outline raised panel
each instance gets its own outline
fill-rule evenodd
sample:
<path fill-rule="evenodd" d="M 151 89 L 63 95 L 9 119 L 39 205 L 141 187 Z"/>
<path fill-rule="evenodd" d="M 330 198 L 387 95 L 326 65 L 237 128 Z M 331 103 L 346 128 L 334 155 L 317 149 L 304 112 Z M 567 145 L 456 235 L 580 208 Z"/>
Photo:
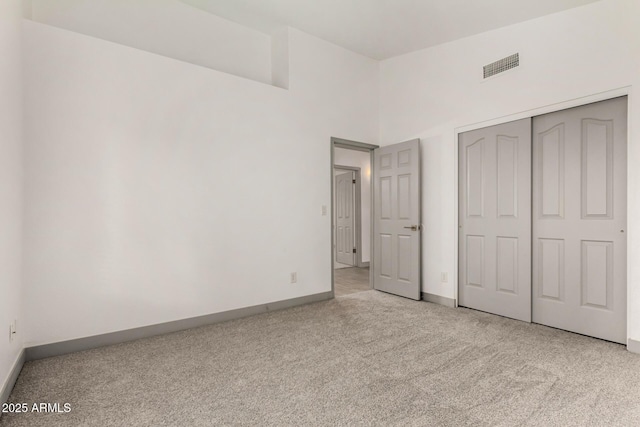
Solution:
<path fill-rule="evenodd" d="M 337 184 L 337 211 L 336 213 L 338 218 L 343 218 L 344 214 L 344 192 L 343 181 L 339 180 Z"/>
<path fill-rule="evenodd" d="M 613 293 L 613 242 L 607 241 L 581 241 L 581 281 L 582 305 L 612 310 L 611 306 Z"/>
<path fill-rule="evenodd" d="M 353 194 L 352 182 L 345 181 L 344 186 L 345 184 L 344 195 L 344 210 L 345 208 L 344 217 L 346 219 L 350 219 L 353 211 Z"/>
<path fill-rule="evenodd" d="M 497 291 L 518 294 L 518 238 L 512 237 L 497 237 Z"/>
<path fill-rule="evenodd" d="M 518 200 L 517 196 L 518 180 L 518 138 L 501 135 L 497 135 L 497 213 L 498 217 L 509 217 L 513 218 L 517 217 L 517 208 Z"/>
<path fill-rule="evenodd" d="M 482 217 L 484 214 L 484 153 L 484 138 L 481 139 L 466 147 L 466 183 L 467 217 Z"/>
<path fill-rule="evenodd" d="M 392 177 L 382 177 L 380 180 L 380 204 L 381 202 L 380 211 L 380 219 L 386 220 L 390 220 L 392 217 L 391 191 L 392 191 L 391 183 Z"/>
<path fill-rule="evenodd" d="M 344 251 L 344 227 L 340 226 L 338 226 L 336 235 L 337 239 L 336 246 L 337 244 L 337 249 L 339 253 L 343 253 Z"/>
<path fill-rule="evenodd" d="M 398 210 L 398 219 L 411 219 L 411 174 L 406 174 L 404 175 L 398 175 L 397 180 L 398 192 L 397 190 Z"/>
<path fill-rule="evenodd" d="M 483 287 L 484 283 L 484 236 L 468 235 L 466 238 L 466 285 Z"/>
<path fill-rule="evenodd" d="M 407 150 L 403 150 L 398 152 L 397 157 L 398 155 L 398 167 L 407 167 L 411 165 L 411 150 L 409 149 Z"/>
<path fill-rule="evenodd" d="M 353 229 L 350 227 L 345 227 L 344 230 L 345 235 L 344 240 L 344 249 L 345 253 L 352 253 L 353 245 Z"/>
<path fill-rule="evenodd" d="M 564 189 L 565 167 L 564 157 L 565 145 L 565 131 L 564 124 L 562 123 L 546 131 L 539 134 L 538 142 L 539 146 L 538 177 L 540 181 L 539 194 L 540 217 L 545 218 L 564 218 Z"/>
<path fill-rule="evenodd" d="M 581 175 L 582 179 L 581 188 L 581 213 L 583 219 L 611 219 L 613 203 L 613 120 L 582 119 L 581 146 L 582 154 Z"/>
<path fill-rule="evenodd" d="M 346 218 L 347 212 L 347 205 L 346 207 L 347 199 L 346 183 L 343 179 L 340 184 L 340 209 L 341 207 L 340 218 L 343 218 L 342 219 Z"/>
<path fill-rule="evenodd" d="M 560 301 L 564 301 L 564 240 L 560 239 L 554 239 L 540 238 L 538 241 L 538 259 L 539 263 L 538 280 L 537 288 L 539 297 L 549 299 Z"/>
<path fill-rule="evenodd" d="M 380 274 L 382 277 L 391 278 L 393 273 L 392 268 L 392 234 L 380 234 L 380 249 L 381 253 L 380 262 Z"/>
<path fill-rule="evenodd" d="M 410 262 L 411 258 L 411 236 L 407 235 L 397 235 L 397 250 L 398 279 L 399 280 L 410 282 L 411 280 L 411 266 Z"/>
<path fill-rule="evenodd" d="M 348 253 L 349 235 L 349 231 L 348 227 L 343 227 L 343 253 L 347 254 Z"/>
<path fill-rule="evenodd" d="M 393 154 L 390 153 L 386 154 L 382 154 L 380 157 L 380 168 L 381 170 L 390 169 L 392 166 L 392 155 Z"/>

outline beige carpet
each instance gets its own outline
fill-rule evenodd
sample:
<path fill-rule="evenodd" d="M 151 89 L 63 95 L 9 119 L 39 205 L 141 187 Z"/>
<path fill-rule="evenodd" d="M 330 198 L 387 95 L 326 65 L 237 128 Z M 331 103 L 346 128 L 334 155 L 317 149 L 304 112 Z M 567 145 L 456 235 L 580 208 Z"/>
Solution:
<path fill-rule="evenodd" d="M 37 414 L 2 415 L 0 426 L 153 426 L 280 425 L 303 426 L 337 425 L 496 426 L 640 426 L 640 356 L 626 351 L 622 346 L 537 325 L 524 323 L 466 309 L 452 309 L 424 302 L 417 302 L 373 291 L 366 291 L 311 305 L 74 354 L 27 363 L 9 400 L 13 402 L 69 402 L 73 410 L 67 414 Z"/>

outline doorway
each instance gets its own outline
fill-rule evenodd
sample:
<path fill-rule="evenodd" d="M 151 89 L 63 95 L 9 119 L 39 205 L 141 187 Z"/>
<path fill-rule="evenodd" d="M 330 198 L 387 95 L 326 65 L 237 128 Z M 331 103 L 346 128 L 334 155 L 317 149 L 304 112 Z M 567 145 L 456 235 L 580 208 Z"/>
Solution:
<path fill-rule="evenodd" d="M 363 269 L 352 273 L 360 273 L 359 288 L 352 291 L 359 292 L 365 289 L 364 272 L 368 274 L 368 289 L 373 289 L 416 300 L 421 300 L 421 251 L 422 225 L 421 221 L 420 140 L 416 139 L 382 147 L 335 138 L 331 138 L 331 199 L 332 203 L 331 240 L 331 258 L 332 292 L 336 296 L 343 293 L 341 280 L 346 268 Z M 356 171 L 360 167 L 361 189 L 367 184 L 369 202 L 365 201 L 365 191 L 360 191 L 361 223 L 359 230 L 360 234 L 354 233 L 356 239 L 360 239 L 360 251 L 356 248 L 356 267 L 337 268 L 337 236 L 336 231 L 338 220 L 335 209 L 337 205 L 335 197 L 339 194 L 348 199 L 349 190 L 338 189 L 336 176 L 341 176 L 340 182 L 347 183 L 350 175 L 344 173 L 344 168 L 354 153 L 361 153 L 361 161 L 355 162 L 361 166 L 350 166 Z M 349 262 L 344 245 L 350 235 L 345 236 L 343 227 L 341 241 L 345 258 Z M 343 171 L 335 172 L 336 166 L 343 166 Z M 356 187 L 359 181 L 354 177 Z M 349 221 L 345 219 L 344 224 L 349 225 Z M 363 256 L 358 258 L 358 252 Z"/>
<path fill-rule="evenodd" d="M 620 343 L 626 343 L 626 239 L 627 97 L 619 97 L 459 134 L 459 305 L 526 321 L 538 323 Z"/>
<path fill-rule="evenodd" d="M 371 198 L 372 154 L 376 146 L 350 141 L 332 139 L 332 271 L 334 296 L 339 297 L 373 289 L 369 271 L 371 262 Z"/>

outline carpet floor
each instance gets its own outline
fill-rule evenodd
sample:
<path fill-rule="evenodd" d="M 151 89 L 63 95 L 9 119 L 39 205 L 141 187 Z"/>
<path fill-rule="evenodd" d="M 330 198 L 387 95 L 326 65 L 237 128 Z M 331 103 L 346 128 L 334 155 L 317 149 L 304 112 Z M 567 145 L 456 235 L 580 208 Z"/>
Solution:
<path fill-rule="evenodd" d="M 157 426 L 268 425 L 283 426 L 360 425 L 439 426 L 640 426 L 640 356 L 627 352 L 623 346 L 538 325 L 516 321 L 467 309 L 453 309 L 424 302 L 418 302 L 374 291 L 364 291 L 323 302 L 146 339 L 26 363 L 9 402 L 69 402 L 72 412 L 60 414 L 45 413 L 5 414 L 0 418 L 0 426 Z"/>

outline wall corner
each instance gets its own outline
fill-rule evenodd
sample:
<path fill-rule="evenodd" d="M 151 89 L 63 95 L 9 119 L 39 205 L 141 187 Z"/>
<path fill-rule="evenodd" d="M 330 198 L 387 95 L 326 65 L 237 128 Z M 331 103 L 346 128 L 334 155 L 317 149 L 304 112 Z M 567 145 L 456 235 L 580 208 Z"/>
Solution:
<path fill-rule="evenodd" d="M 289 89 L 289 27 L 284 27 L 273 32 L 271 36 L 271 59 L 272 85 L 285 89 Z"/>

